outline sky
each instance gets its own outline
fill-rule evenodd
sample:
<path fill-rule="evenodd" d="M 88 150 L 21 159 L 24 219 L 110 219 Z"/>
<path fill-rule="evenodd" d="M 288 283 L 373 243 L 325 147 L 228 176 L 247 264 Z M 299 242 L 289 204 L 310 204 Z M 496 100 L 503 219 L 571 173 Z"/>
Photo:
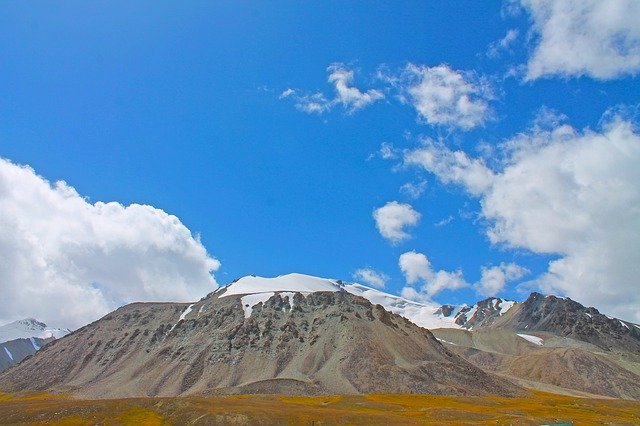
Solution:
<path fill-rule="evenodd" d="M 37 5 L 9 0 L 0 6 L 0 323 L 31 316 L 57 326 L 79 327 L 128 302 L 154 300 L 192 301 L 237 278 L 251 274 L 268 277 L 295 272 L 362 283 L 424 303 L 471 303 L 491 295 L 521 301 L 532 291 L 562 295 L 627 320 L 640 322 L 640 81 L 640 3 L 634 0 L 542 0 L 430 2 L 167 1 L 64 1 Z"/>

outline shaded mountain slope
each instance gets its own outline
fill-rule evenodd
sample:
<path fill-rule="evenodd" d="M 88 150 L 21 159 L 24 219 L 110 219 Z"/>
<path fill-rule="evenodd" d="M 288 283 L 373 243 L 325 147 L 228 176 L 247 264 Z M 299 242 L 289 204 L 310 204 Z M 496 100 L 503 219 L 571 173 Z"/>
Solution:
<path fill-rule="evenodd" d="M 563 389 L 611 397 L 630 399 L 640 399 L 640 359 L 632 353 L 612 353 L 581 341 L 568 338 L 560 339 L 549 333 L 535 333 L 541 336 L 539 345 L 527 339 L 533 335 L 517 334 L 513 331 L 489 328 L 482 328 L 474 331 L 447 329 L 433 330 L 433 334 L 451 350 L 484 370 L 507 376 L 517 382 L 521 379 L 526 380 L 529 384 L 540 389 L 549 389 L 544 384 Z"/>

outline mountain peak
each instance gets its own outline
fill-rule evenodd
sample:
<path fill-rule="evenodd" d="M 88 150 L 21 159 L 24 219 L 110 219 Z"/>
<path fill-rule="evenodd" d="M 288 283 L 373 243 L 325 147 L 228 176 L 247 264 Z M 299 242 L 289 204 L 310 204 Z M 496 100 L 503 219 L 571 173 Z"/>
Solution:
<path fill-rule="evenodd" d="M 44 339 L 53 337 L 56 338 L 60 338 L 71 332 L 68 329 L 54 328 L 48 326 L 42 322 L 30 317 L 12 322 L 6 325 L 0 326 L 0 342 L 4 342 L 16 339 L 23 338 L 35 337 Z"/>
<path fill-rule="evenodd" d="M 297 273 L 292 273 L 271 278 L 262 277 L 254 275 L 245 276 L 220 289 L 216 292 L 220 298 L 232 295 L 251 294 L 277 292 L 290 292 L 311 293 L 321 291 L 327 291 L 334 292 L 343 290 L 341 284 L 336 280 L 323 278 Z"/>

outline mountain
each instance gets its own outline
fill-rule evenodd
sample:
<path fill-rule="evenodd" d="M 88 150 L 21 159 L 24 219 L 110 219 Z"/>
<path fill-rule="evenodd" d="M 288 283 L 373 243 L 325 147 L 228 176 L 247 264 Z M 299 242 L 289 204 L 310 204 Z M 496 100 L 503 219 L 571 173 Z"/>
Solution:
<path fill-rule="evenodd" d="M 0 372 L 18 363 L 28 356 L 32 355 L 43 346 L 51 341 L 64 336 L 71 332 L 67 329 L 47 327 L 47 325 L 32 318 L 28 318 L 10 323 L 0 327 Z"/>
<path fill-rule="evenodd" d="M 68 329 L 48 327 L 47 325 L 32 318 L 28 318 L 21 320 L 15 321 L 0 327 L 0 343 L 18 339 L 27 339 L 31 337 L 34 337 L 42 339 L 53 338 L 60 338 L 72 332 Z"/>
<path fill-rule="evenodd" d="M 349 291 L 343 283 L 299 274 L 291 274 L 271 279 L 247 276 L 219 289 L 194 304 L 168 303 L 136 303 L 125 306 L 59 340 L 54 341 L 18 365 L 0 374 L 0 389 L 4 391 L 44 391 L 67 392 L 86 397 L 166 396 L 217 393 L 281 393 L 300 394 L 415 393 L 470 395 L 522 395 L 525 391 L 507 380 L 485 372 L 447 349 L 427 330 Z M 352 287 L 354 293 L 369 290 Z"/>
<path fill-rule="evenodd" d="M 436 337 L 451 350 L 484 370 L 503 375 L 522 385 L 549 391 L 634 399 L 640 399 L 640 326 L 601 314 L 594 307 L 586 307 L 570 299 L 533 292 L 523 303 L 515 303 L 503 316 L 495 312 L 490 312 L 468 329 L 444 329 L 432 330 Z M 478 304 L 486 307 L 485 300 Z"/>
<path fill-rule="evenodd" d="M 602 314 L 594 307 L 585 307 L 579 303 L 568 298 L 563 298 L 534 292 L 522 303 L 517 304 L 510 314 L 493 322 L 488 326 L 525 332 L 547 332 L 555 335 L 587 342 L 605 350 L 613 350 L 618 349 L 633 352 L 640 353 L 640 325 L 625 321 Z"/>
<path fill-rule="evenodd" d="M 511 396 L 523 391 L 518 386 L 575 395 L 640 399 L 640 326 L 600 314 L 595 308 L 585 307 L 571 299 L 533 293 L 524 303 L 489 297 L 470 306 L 439 305 L 415 302 L 355 283 L 320 278 L 299 274 L 290 274 L 274 278 L 244 277 L 220 288 L 194 304 L 166 303 L 136 303 L 126 306 L 58 341 L 52 342 L 35 355 L 0 376 L 0 390 L 62 391 L 89 397 L 165 396 L 210 393 L 283 393 L 306 394 L 387 392 L 480 395 L 488 392 Z"/>

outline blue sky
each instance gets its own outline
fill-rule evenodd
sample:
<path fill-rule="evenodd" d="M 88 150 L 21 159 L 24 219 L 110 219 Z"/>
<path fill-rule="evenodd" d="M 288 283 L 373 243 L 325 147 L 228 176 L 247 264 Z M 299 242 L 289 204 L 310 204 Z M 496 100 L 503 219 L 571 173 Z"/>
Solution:
<path fill-rule="evenodd" d="M 599 236 L 631 225 L 631 234 L 638 230 L 637 174 L 631 170 L 612 177 L 626 192 L 610 202 L 602 197 L 611 190 L 590 192 L 593 183 L 637 160 L 637 117 L 640 61 L 637 5 L 632 1 L 613 2 L 608 9 L 596 2 L 523 1 L 519 2 L 274 2 L 62 2 L 38 5 L 6 0 L 0 7 L 0 156 L 14 164 L 27 165 L 48 182 L 63 180 L 91 205 L 97 201 L 148 205 L 174 216 L 202 242 L 212 264 L 204 253 L 198 267 L 212 270 L 221 285 L 246 274 L 272 276 L 293 271 L 350 280 L 365 267 L 384 277 L 386 291 L 437 302 L 469 303 L 490 294 L 521 300 L 534 288 L 560 293 L 638 321 L 637 299 L 627 299 L 636 289 L 638 238 Z M 83 271 L 74 290 L 101 300 L 93 311 L 137 299 L 201 297 L 210 283 L 200 275 L 198 285 L 185 284 L 180 292 L 147 290 L 155 284 L 139 278 L 140 292 L 124 291 L 116 276 L 91 273 L 96 266 L 73 260 L 73 267 Z M 547 203 L 564 190 L 553 181 L 543 182 L 527 159 L 545 166 L 558 159 L 558 168 L 595 156 L 600 145 L 583 152 L 599 134 L 622 140 L 621 154 L 599 168 L 588 162 L 571 176 L 586 192 L 570 205 Z M 407 238 L 384 238 L 373 212 L 393 201 L 420 215 L 415 225 L 396 226 Z M 504 177 L 509 166 L 523 165 L 523 181 L 497 178 L 474 192 L 468 168 L 451 157 L 456 151 L 484 172 Z M 465 128 L 459 108 L 443 119 L 443 100 L 433 97 L 433 83 L 480 108 Z M 501 204 L 497 200 L 534 199 L 542 191 L 540 202 L 554 207 L 523 219 L 524 202 Z M 51 251 L 89 251 L 69 233 Z M 603 206 L 629 207 L 630 215 L 608 223 Z M 70 273 L 45 253 L 42 257 L 61 281 L 70 281 Z M 358 89 L 350 99 L 337 93 L 336 72 L 342 72 L 346 87 Z M 615 253 L 596 271 L 590 250 Z M 24 220 L 17 210 L 6 210 L 2 225 L 7 227 Z M 490 290 L 480 288 L 483 267 L 494 274 Z M 167 262 L 182 262 L 184 252 L 165 248 Z M 68 322 L 68 317 L 38 305 L 41 315 Z M 538 228 L 567 238 L 537 241 Z M 317 92 L 324 111 L 304 111 Z M 436 158 L 436 163 L 409 161 L 421 152 Z M 414 197 L 400 188 L 408 183 L 424 189 Z M 184 246 L 197 251 L 199 242 L 182 235 Z M 6 282 L 11 283 L 17 266 L 5 265 Z M 145 268 L 110 259 L 114 268 Z M 622 275 L 609 277 L 620 261 L 627 267 Z M 52 237 L 32 231 L 44 248 Z M 580 280 L 599 274 L 607 276 L 591 285 Z M 93 240 L 106 258 L 116 252 Z M 572 224 L 557 211 L 567 211 L 579 218 Z M 531 194 L 514 190 L 535 181 Z M 27 308 L 6 313 L 7 318 L 27 314 Z M 73 210 L 64 210 L 60 217 L 74 222 Z M 4 250 L 15 252 L 17 245 L 5 242 Z M 31 293 L 36 295 L 40 281 L 36 276 Z M 539 168 L 544 176 L 554 176 L 554 170 Z M 24 229 L 41 229 L 25 221 Z M 11 183 L 16 193 L 21 177 Z M 374 100 L 361 101 L 368 92 Z"/>

